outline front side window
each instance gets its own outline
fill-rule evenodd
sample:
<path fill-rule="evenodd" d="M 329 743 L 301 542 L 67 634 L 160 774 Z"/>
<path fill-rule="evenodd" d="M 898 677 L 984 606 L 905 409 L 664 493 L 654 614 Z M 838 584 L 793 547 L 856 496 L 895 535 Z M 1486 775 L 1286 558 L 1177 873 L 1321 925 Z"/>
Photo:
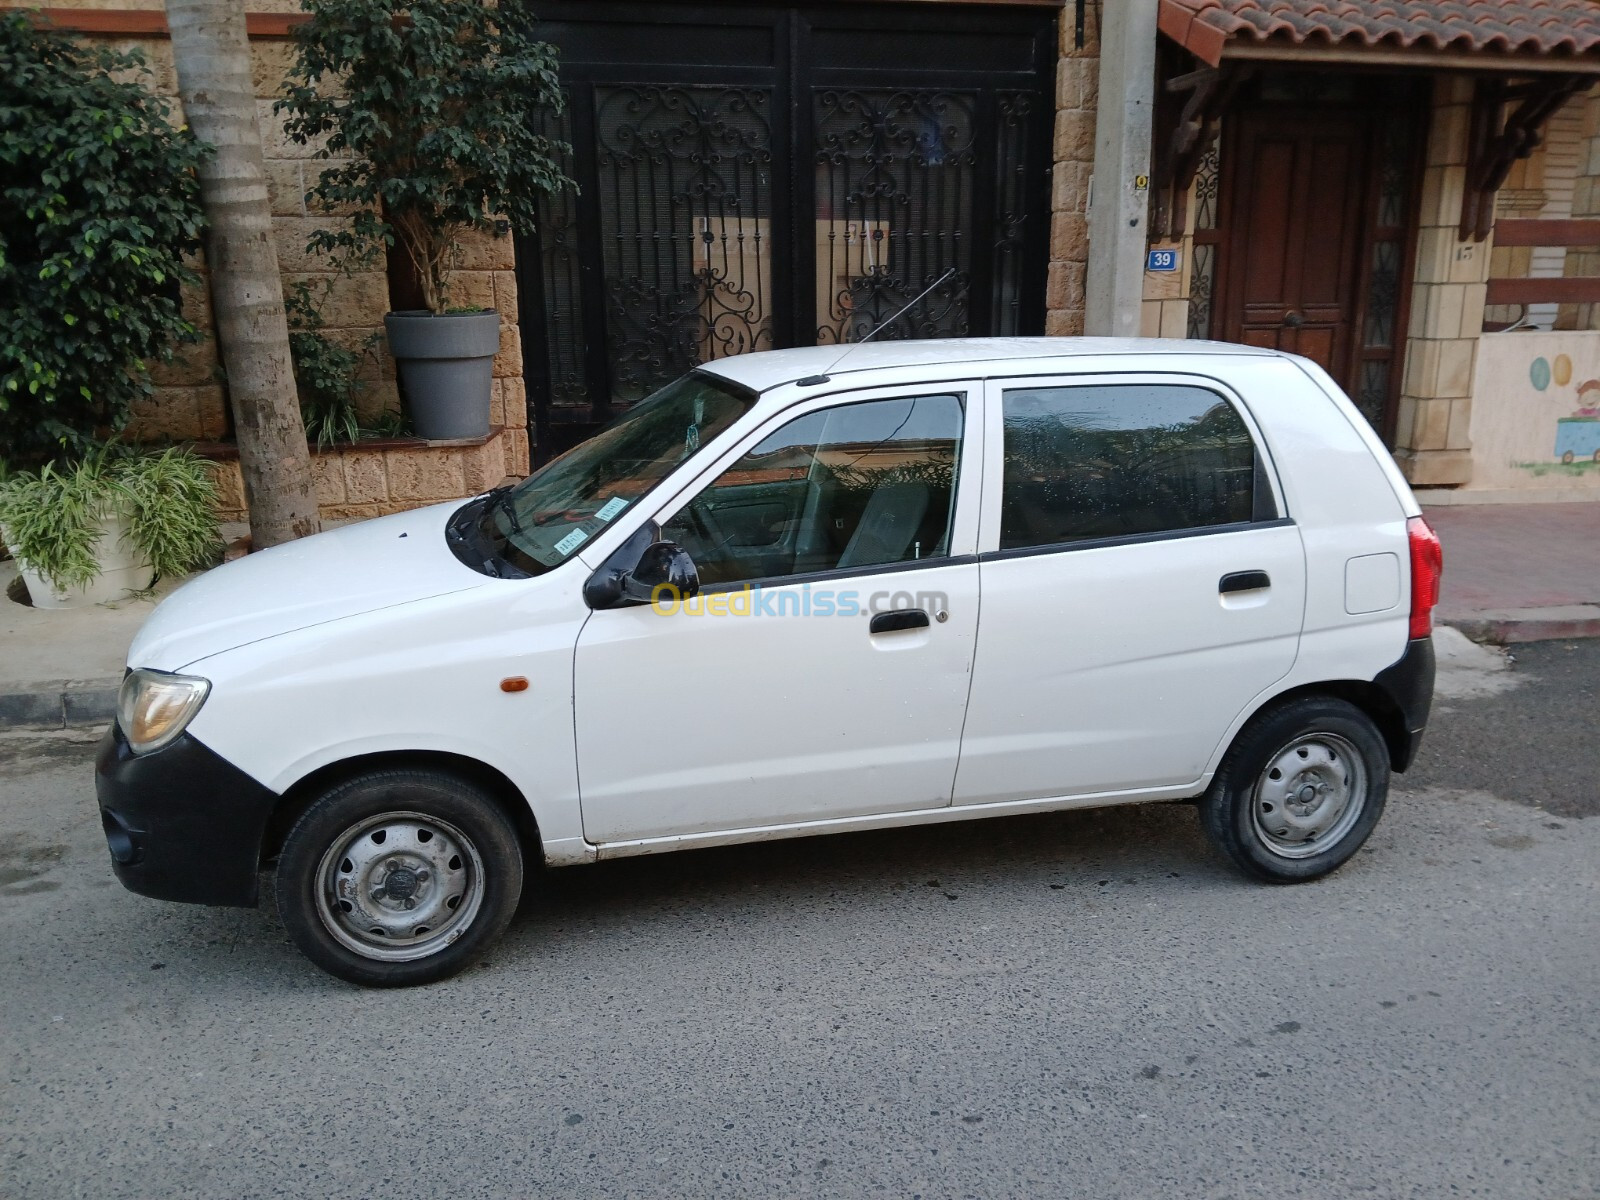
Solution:
<path fill-rule="evenodd" d="M 690 373 L 636 405 L 591 438 L 548 464 L 511 490 L 496 494 L 477 511 L 476 534 L 491 555 L 490 561 L 508 563 L 516 574 L 536 575 L 560 565 L 705 444 L 729 428 L 753 404 L 752 396 L 710 375 Z"/>
<path fill-rule="evenodd" d="M 775 579 L 830 570 L 873 567 L 940 558 L 949 555 L 964 407 L 956 394 L 851 403 L 793 418 L 756 445 L 685 506 L 665 526 L 664 536 L 688 550 L 705 585 Z"/>
<path fill-rule="evenodd" d="M 1014 389 L 1003 394 L 1004 462 L 1000 549 L 1017 549 L 1115 537 L 1172 532 L 1268 519 L 1277 515 L 1249 430 L 1233 407 L 1221 395 L 1199 386 L 1148 383 Z"/>

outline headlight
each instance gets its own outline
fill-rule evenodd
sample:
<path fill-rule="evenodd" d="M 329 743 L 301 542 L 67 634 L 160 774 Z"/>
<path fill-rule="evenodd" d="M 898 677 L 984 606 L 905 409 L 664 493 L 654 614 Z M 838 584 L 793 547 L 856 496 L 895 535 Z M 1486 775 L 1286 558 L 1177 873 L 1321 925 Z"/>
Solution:
<path fill-rule="evenodd" d="M 160 749 L 178 737 L 203 705 L 211 685 L 206 679 L 142 669 L 130 671 L 122 683 L 118 700 L 118 723 L 134 754 L 144 754 Z"/>

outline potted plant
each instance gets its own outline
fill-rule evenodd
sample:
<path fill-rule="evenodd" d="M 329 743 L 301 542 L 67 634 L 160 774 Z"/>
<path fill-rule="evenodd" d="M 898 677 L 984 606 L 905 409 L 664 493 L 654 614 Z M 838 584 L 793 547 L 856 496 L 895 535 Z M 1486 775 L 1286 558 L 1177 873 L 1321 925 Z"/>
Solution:
<path fill-rule="evenodd" d="M 431 439 L 487 437 L 493 357 L 499 348 L 500 316 L 494 309 L 464 309 L 451 304 L 451 284 L 462 234 L 533 230 L 540 196 L 570 185 L 559 164 L 566 147 L 539 132 L 547 115 L 562 108 L 554 48 L 532 36 L 533 23 L 520 0 L 492 6 L 458 0 L 305 0 L 309 19 L 295 28 L 296 58 L 277 111 L 286 114 L 285 133 L 301 144 L 319 141 L 318 156 L 338 161 L 323 171 L 306 196 L 328 213 L 355 216 L 314 234 L 307 245 L 347 270 L 366 265 L 380 249 L 413 277 L 423 308 L 388 313 L 385 324 L 416 434 Z"/>
<path fill-rule="evenodd" d="M 175 448 L 148 454 L 121 452 L 107 445 L 66 466 L 50 463 L 0 479 L 0 537 L 16 560 L 35 608 L 70 608 L 116 600 L 149 587 L 161 576 L 182 574 L 213 562 L 221 544 L 214 512 L 215 490 L 209 466 L 189 451 Z"/>

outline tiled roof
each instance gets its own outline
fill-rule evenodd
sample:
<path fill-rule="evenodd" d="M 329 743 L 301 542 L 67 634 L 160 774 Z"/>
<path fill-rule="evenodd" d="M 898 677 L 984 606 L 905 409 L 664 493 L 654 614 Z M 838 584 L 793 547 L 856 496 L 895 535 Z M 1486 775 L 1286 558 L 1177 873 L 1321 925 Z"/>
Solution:
<path fill-rule="evenodd" d="M 1161 29 L 1203 59 L 1216 64 L 1227 40 L 1269 41 L 1298 46 L 1482 53 L 1498 55 L 1588 57 L 1600 50 L 1600 0 L 1161 0 Z"/>

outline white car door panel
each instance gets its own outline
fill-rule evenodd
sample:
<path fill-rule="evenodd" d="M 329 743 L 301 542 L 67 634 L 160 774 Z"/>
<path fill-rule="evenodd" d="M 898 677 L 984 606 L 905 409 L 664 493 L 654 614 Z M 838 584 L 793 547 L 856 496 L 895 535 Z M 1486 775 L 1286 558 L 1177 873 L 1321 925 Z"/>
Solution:
<path fill-rule="evenodd" d="M 705 590 L 688 604 L 595 611 L 579 637 L 574 684 L 580 793 L 586 839 L 601 844 L 943 807 L 951 803 L 978 621 L 978 568 L 975 556 L 982 436 L 972 383 L 948 383 L 832 397 L 797 405 L 754 432 L 660 515 L 666 536 L 682 543 L 700 567 Z M 926 412 L 938 411 L 950 437 L 934 438 Z M 889 623 L 910 626 L 873 632 L 874 616 L 893 610 Z M 954 447 L 955 459 L 929 460 L 930 446 Z"/>
<path fill-rule="evenodd" d="M 1181 785 L 1200 778 L 1219 739 L 1240 710 L 1293 666 L 1305 593 L 1299 530 L 1283 526 L 983 561 L 983 619 L 956 795 L 960 804 Z M 1218 591 L 1223 575 L 1263 570 L 1272 580 L 1269 588 L 1224 595 Z"/>
<path fill-rule="evenodd" d="M 1193 377 L 1125 376 L 993 381 L 986 395 L 986 443 L 992 448 L 986 474 L 980 561 L 984 611 L 955 796 L 957 804 L 1179 787 L 1200 780 L 1219 742 L 1243 709 L 1290 671 L 1295 661 L 1305 608 L 1305 557 L 1299 530 L 1288 517 L 1248 412 L 1219 386 Z"/>
<path fill-rule="evenodd" d="M 757 615 L 663 615 L 649 606 L 599 612 L 586 625 L 579 645 L 576 696 L 580 782 L 585 834 L 594 843 L 944 806 L 950 803 L 968 687 L 977 617 L 977 564 L 968 561 L 941 567 L 766 588 L 743 602 L 772 606 Z M 935 596 L 948 618 L 917 629 L 871 634 L 869 614 L 816 616 L 820 597 L 859 591 L 862 604 L 876 590 Z"/>

